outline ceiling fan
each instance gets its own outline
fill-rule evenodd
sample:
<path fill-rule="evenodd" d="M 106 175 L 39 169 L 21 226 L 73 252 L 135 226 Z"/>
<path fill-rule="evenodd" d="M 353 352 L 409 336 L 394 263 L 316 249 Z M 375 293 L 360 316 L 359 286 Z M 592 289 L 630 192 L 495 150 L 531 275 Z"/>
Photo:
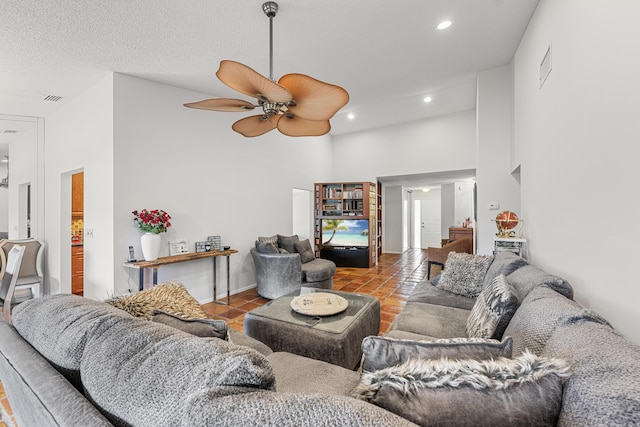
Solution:
<path fill-rule="evenodd" d="M 263 11 L 269 19 L 270 39 L 270 78 L 268 79 L 247 66 L 231 60 L 222 60 L 216 75 L 226 85 L 239 92 L 257 99 L 257 104 L 238 99 L 224 98 L 216 98 L 184 104 L 185 107 L 217 111 L 241 112 L 261 108 L 263 113 L 238 120 L 232 125 L 232 129 L 246 137 L 259 136 L 276 128 L 283 134 L 290 136 L 319 136 L 328 133 L 331 128 L 329 121 L 349 100 L 349 94 L 341 87 L 323 82 L 303 74 L 296 73 L 284 75 L 276 82 L 273 77 L 273 20 L 278 10 L 278 3 L 270 1 L 262 5 Z"/>

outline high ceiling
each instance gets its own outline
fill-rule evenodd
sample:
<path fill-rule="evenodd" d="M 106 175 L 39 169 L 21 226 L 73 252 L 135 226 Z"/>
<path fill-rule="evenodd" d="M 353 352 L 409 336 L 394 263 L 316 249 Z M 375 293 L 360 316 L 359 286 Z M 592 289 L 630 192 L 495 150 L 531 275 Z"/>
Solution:
<path fill-rule="evenodd" d="M 376 0 L 279 0 L 279 13 L 274 20 L 274 78 L 295 71 L 346 88 L 351 100 L 331 121 L 334 135 L 416 120 L 475 108 L 475 78 L 478 71 L 509 63 L 539 0 L 406 0 L 395 2 Z M 269 24 L 261 8 L 263 0 L 190 0 L 186 2 L 165 0 L 1 0 L 0 5 L 0 115 L 45 116 L 84 91 L 110 72 L 123 73 L 220 97 L 247 98 L 222 84 L 214 74 L 222 59 L 232 59 L 246 64 L 265 76 L 269 75 Z M 15 134 L 3 133 L 12 126 L 10 121 L 0 119 L 0 144 Z M 454 24 L 446 30 L 437 30 L 436 25 L 447 18 Z M 214 114 L 229 114 L 229 127 L 242 114 L 210 112 Z M 43 100 L 50 95 L 62 97 L 58 102 Z M 423 103 L 424 96 L 431 96 L 432 103 Z M 355 119 L 349 121 L 347 113 L 355 113 Z"/>

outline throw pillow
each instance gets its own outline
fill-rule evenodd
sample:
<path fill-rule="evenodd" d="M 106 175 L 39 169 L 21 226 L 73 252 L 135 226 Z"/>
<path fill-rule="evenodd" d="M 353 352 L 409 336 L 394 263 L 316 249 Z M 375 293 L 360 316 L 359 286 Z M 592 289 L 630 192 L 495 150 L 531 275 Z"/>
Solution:
<path fill-rule="evenodd" d="M 228 328 L 226 322 L 221 320 L 208 319 L 188 319 L 177 316 L 174 314 L 160 310 L 155 310 L 152 321 L 164 324 L 199 337 L 210 337 L 219 338 L 224 340 L 228 340 Z"/>
<path fill-rule="evenodd" d="M 448 256 L 440 279 L 437 285 L 438 288 L 457 294 L 469 297 L 476 297 L 482 289 L 484 278 L 488 269 L 494 258 L 492 255 L 477 255 L 462 253 L 451 252 Z"/>
<path fill-rule="evenodd" d="M 295 242 L 299 241 L 299 239 L 298 235 L 288 236 L 286 236 L 280 235 L 278 233 L 277 237 L 278 247 L 285 249 L 288 253 L 295 253 Z"/>
<path fill-rule="evenodd" d="M 295 251 L 300 254 L 301 262 L 306 263 L 314 260 L 315 256 L 314 252 L 308 239 L 302 241 L 298 241 L 294 242 Z"/>
<path fill-rule="evenodd" d="M 493 280 L 489 286 L 482 290 L 473 307 L 467 321 L 466 332 L 469 337 L 500 339 L 518 307 L 518 300 L 516 296 L 515 291 L 510 285 L 504 275 L 500 275 Z"/>
<path fill-rule="evenodd" d="M 278 248 L 277 245 L 271 242 L 264 242 L 256 241 L 255 244 L 256 249 L 259 253 L 268 254 L 278 254 L 280 253 Z"/>
<path fill-rule="evenodd" d="M 364 338 L 362 345 L 363 356 L 361 365 L 363 372 L 371 372 L 397 365 L 404 363 L 413 358 L 428 359 L 438 359 L 442 357 L 453 359 L 475 359 L 479 360 L 503 357 L 511 357 L 512 340 L 509 336 L 501 342 L 497 340 L 489 339 L 467 338 L 441 339 L 430 341 L 417 341 L 374 336 Z"/>
<path fill-rule="evenodd" d="M 197 300 L 191 296 L 182 284 L 175 282 L 167 282 L 132 295 L 116 297 L 105 301 L 107 303 L 115 307 L 123 310 L 134 316 L 143 318 L 149 320 L 153 317 L 155 308 L 161 310 L 172 313 L 185 318 L 205 318 L 207 317 Z"/>
<path fill-rule="evenodd" d="M 570 363 L 560 359 L 538 357 L 528 352 L 515 359 L 501 358 L 497 360 L 483 360 L 413 359 L 404 364 L 361 375 L 361 381 L 354 391 L 354 397 L 364 400 L 382 407 L 422 426 L 433 425 L 463 426 L 530 425 L 556 425 L 562 405 L 563 382 L 570 374 Z"/>
<path fill-rule="evenodd" d="M 277 246 L 278 244 L 278 236 L 276 235 L 272 236 L 266 237 L 258 237 L 258 242 L 272 243 Z"/>

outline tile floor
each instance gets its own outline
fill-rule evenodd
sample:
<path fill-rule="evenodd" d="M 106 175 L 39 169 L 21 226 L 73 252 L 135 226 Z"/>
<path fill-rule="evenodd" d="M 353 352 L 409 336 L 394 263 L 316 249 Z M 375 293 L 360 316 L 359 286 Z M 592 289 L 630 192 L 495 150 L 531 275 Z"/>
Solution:
<path fill-rule="evenodd" d="M 334 280 L 334 289 L 347 292 L 354 292 L 376 296 L 381 301 L 381 328 L 380 333 L 384 333 L 397 314 L 401 311 L 408 297 L 417 283 L 425 279 L 427 274 L 426 250 L 411 249 L 401 254 L 383 254 L 380 258 L 377 266 L 370 268 L 338 268 Z M 229 326 L 242 332 L 244 316 L 249 311 L 269 301 L 259 296 L 256 291 L 252 289 L 232 296 L 230 306 L 211 303 L 204 304 L 203 308 L 210 318 L 226 320 Z M 0 403 L 11 417 L 11 408 L 0 381 Z M 432 277 L 439 273 L 439 267 L 433 265 Z M 0 421 L 0 427 L 5 427 L 4 423 Z"/>

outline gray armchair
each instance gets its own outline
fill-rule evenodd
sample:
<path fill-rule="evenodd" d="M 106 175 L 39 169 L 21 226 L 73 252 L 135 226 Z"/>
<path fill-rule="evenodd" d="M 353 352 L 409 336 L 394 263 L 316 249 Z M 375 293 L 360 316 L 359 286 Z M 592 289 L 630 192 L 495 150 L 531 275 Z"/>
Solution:
<path fill-rule="evenodd" d="M 274 299 L 297 290 L 304 286 L 325 289 L 333 289 L 333 277 L 336 271 L 336 265 L 331 261 L 317 258 L 305 263 L 301 263 L 301 257 L 299 253 L 261 253 L 255 248 L 251 248 L 250 252 L 253 258 L 256 270 L 257 291 L 260 296 L 270 299 Z"/>

